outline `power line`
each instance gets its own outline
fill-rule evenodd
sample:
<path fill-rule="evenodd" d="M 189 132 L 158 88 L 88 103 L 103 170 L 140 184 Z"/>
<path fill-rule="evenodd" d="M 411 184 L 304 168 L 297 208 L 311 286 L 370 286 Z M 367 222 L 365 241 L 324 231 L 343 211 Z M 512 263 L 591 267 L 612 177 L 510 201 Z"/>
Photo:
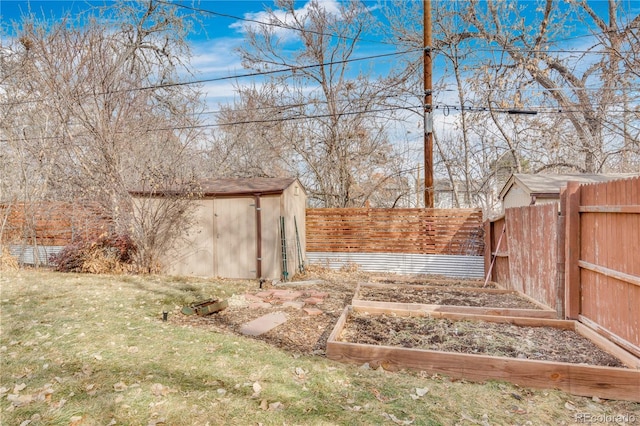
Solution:
<path fill-rule="evenodd" d="M 253 124 L 279 123 L 291 121 L 325 118 L 333 117 L 334 115 L 345 116 L 382 112 L 403 111 L 413 111 L 420 114 L 424 105 L 407 105 L 367 110 L 349 111 L 337 114 L 298 115 L 300 116 L 261 119 L 241 120 L 223 123 L 212 123 L 195 125 L 179 126 L 172 126 L 142 129 L 145 132 L 200 129 L 227 127 L 231 126 Z M 437 104 L 432 107 L 437 111 L 441 111 L 447 116 L 451 111 L 480 113 L 487 112 L 494 112 L 512 115 L 549 114 L 583 113 L 585 110 L 577 109 L 570 109 L 539 106 L 529 107 L 525 109 L 507 108 L 497 108 L 477 106 L 465 106 L 446 104 Z M 11 139 L 0 139 L 0 142 L 13 142 L 31 140 L 40 140 L 61 139 L 65 136 L 44 136 L 40 137 L 27 137 Z M 637 111 L 631 110 L 610 110 L 607 112 L 620 114 L 631 113 L 637 113 Z M 88 133 L 73 135 L 77 137 L 92 136 Z"/>
<path fill-rule="evenodd" d="M 229 76 L 195 80 L 183 82 L 167 83 L 131 88 L 114 90 L 105 92 L 92 93 L 92 95 L 107 95 L 117 93 L 122 93 L 182 86 L 222 81 L 243 78 L 270 75 L 279 73 L 290 72 L 322 67 L 332 65 L 336 65 L 401 55 L 421 50 L 423 49 L 411 49 L 411 50 L 373 55 L 363 57 L 346 59 L 315 64 L 296 66 L 289 66 L 284 68 L 273 70 L 240 74 Z M 40 102 L 47 99 L 42 99 L 28 100 L 4 103 L 0 103 L 1 106 L 8 106 Z"/>
<path fill-rule="evenodd" d="M 201 13 L 207 13 L 216 16 L 228 18 L 240 21 L 253 23 L 266 26 L 271 26 L 283 29 L 307 33 L 329 37 L 335 37 L 346 40 L 368 42 L 395 46 L 395 43 L 387 42 L 383 40 L 370 40 L 340 35 L 333 33 L 326 33 L 309 29 L 305 29 L 288 26 L 288 25 L 275 22 L 266 22 L 248 18 L 241 17 L 229 14 L 222 13 L 206 9 L 198 8 L 178 3 L 173 3 L 162 0 L 157 0 L 159 3 L 178 7 Z"/>

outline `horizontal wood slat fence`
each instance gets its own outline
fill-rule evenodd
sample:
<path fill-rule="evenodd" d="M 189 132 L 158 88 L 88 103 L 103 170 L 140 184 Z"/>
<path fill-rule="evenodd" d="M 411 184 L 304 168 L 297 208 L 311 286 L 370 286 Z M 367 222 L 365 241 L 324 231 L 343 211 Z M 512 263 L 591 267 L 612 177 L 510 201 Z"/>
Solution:
<path fill-rule="evenodd" d="M 111 222 L 109 218 L 102 214 L 99 206 L 94 203 L 79 203 L 38 201 L 40 202 L 27 203 L 0 204 L 0 243 L 25 245 L 52 246 L 65 246 L 79 239 L 94 239 L 111 229 Z"/>
<path fill-rule="evenodd" d="M 507 209 L 503 218 L 485 222 L 485 270 L 490 272 L 489 278 L 508 288 L 520 291 L 557 310 L 559 316 L 578 320 L 640 358 L 640 177 L 624 180 L 593 184 L 570 182 L 562 193 L 559 207 L 555 204 Z"/>
<path fill-rule="evenodd" d="M 481 256 L 484 251 L 484 230 L 482 226 L 482 211 L 478 209 L 384 209 L 362 208 L 313 208 L 306 211 L 306 226 L 307 252 L 390 253 L 425 254 L 470 255 Z"/>

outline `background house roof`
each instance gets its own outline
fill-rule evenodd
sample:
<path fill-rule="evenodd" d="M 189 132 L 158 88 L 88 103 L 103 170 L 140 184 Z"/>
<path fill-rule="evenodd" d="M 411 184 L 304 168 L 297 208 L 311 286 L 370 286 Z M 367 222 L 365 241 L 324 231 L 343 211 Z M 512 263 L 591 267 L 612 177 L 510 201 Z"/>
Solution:
<path fill-rule="evenodd" d="M 605 173 L 603 174 L 513 174 L 507 182 L 500 193 L 500 199 L 503 199 L 512 186 L 516 184 L 530 195 L 553 197 L 559 196 L 561 189 L 565 187 L 569 181 L 584 183 L 594 183 L 631 178 L 639 175 L 639 173 Z"/>

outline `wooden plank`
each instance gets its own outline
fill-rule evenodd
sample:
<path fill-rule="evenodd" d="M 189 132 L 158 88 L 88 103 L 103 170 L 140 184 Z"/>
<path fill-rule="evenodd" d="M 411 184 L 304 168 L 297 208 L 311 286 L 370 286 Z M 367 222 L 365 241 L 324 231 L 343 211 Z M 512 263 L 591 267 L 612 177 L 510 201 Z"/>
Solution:
<path fill-rule="evenodd" d="M 640 214 L 640 205 L 604 205 L 606 206 L 599 205 L 594 206 L 580 206 L 579 211 L 582 213 L 623 213 Z"/>
<path fill-rule="evenodd" d="M 401 290 L 403 288 L 423 290 L 459 291 L 464 292 L 492 293 L 493 294 L 520 294 L 516 291 L 499 288 L 469 287 L 447 286 L 446 285 L 434 286 L 416 284 L 392 283 L 380 283 L 372 282 L 362 283 L 361 281 L 358 285 L 360 289 L 363 287 L 377 288 L 382 289 L 397 288 Z"/>
<path fill-rule="evenodd" d="M 639 358 L 640 358 L 640 347 L 628 341 L 606 329 L 599 324 L 584 316 L 580 314 L 579 322 L 590 329 L 603 336 L 609 341 L 614 343 L 628 352 Z"/>
<path fill-rule="evenodd" d="M 390 312 L 396 314 L 400 311 L 404 311 L 411 312 L 420 311 L 428 313 L 456 313 L 472 315 L 518 317 L 555 319 L 557 313 L 553 310 L 510 308 L 486 307 L 477 307 L 454 305 L 421 304 L 417 303 L 384 302 L 364 300 L 355 298 L 352 301 L 352 305 L 356 308 L 374 313 L 383 313 Z"/>
<path fill-rule="evenodd" d="M 640 277 L 628 274 L 611 269 L 601 266 L 597 265 L 581 260 L 578 263 L 581 268 L 589 270 L 617 280 L 623 281 L 633 285 L 640 286 Z"/>
<path fill-rule="evenodd" d="M 408 368 L 447 375 L 451 377 L 480 382 L 491 380 L 502 380 L 524 387 L 543 389 L 555 388 L 576 395 L 640 402 L 640 370 L 593 366 L 480 355 L 463 354 L 414 349 L 356 344 L 329 340 L 327 344 L 327 357 L 332 360 L 360 365 L 366 362 L 374 368 L 381 366 L 388 370 Z"/>
<path fill-rule="evenodd" d="M 566 189 L 563 193 L 566 198 L 565 231 L 566 244 L 565 249 L 565 296 L 564 298 L 565 306 L 564 310 L 566 318 L 573 319 L 577 319 L 581 311 L 581 302 L 580 269 L 578 263 L 580 259 L 580 216 L 579 212 L 580 198 L 580 185 L 576 182 L 568 182 Z"/>
<path fill-rule="evenodd" d="M 593 366 L 556 362 L 433 351 L 428 350 L 358 344 L 338 341 L 351 310 L 348 306 L 343 312 L 327 341 L 326 353 L 328 358 L 337 361 L 361 365 L 368 362 L 374 369 L 380 366 L 388 370 L 395 370 L 407 368 L 441 374 L 473 381 L 502 380 L 525 387 L 544 389 L 555 388 L 577 395 L 588 396 L 596 396 L 600 398 L 626 400 L 640 402 L 640 370 Z"/>

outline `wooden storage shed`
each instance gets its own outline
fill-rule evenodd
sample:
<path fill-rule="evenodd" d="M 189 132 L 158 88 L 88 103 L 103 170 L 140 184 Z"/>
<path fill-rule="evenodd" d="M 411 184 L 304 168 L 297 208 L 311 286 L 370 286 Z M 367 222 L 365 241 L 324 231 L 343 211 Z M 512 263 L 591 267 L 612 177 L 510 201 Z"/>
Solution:
<path fill-rule="evenodd" d="M 190 229 L 185 229 L 185 242 L 178 248 L 176 256 L 167 257 L 164 261 L 168 274 L 247 279 L 285 279 L 294 275 L 304 260 L 305 250 L 305 221 L 306 193 L 297 178 L 239 178 L 235 179 L 211 179 L 201 182 L 202 197 L 194 201 L 197 205 L 194 222 Z"/>

